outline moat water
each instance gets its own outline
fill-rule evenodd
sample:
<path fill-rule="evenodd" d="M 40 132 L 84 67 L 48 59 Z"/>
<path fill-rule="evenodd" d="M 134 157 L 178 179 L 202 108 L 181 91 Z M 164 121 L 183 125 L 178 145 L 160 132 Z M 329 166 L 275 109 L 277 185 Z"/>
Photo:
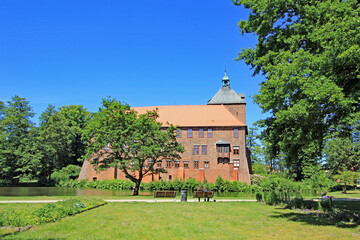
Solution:
<path fill-rule="evenodd" d="M 128 196 L 132 195 L 132 190 L 112 190 L 90 189 L 67 188 L 65 187 L 22 187 L 0 187 L 0 196 L 24 197 L 27 196 Z M 243 197 L 253 198 L 256 196 L 252 193 L 236 192 L 226 192 L 224 193 L 216 193 L 215 195 L 218 197 Z M 153 192 L 149 191 L 140 191 L 139 195 L 147 196 L 148 195 L 153 195 Z M 193 195 L 189 191 L 188 196 Z M 178 195 L 180 196 L 180 192 Z"/>

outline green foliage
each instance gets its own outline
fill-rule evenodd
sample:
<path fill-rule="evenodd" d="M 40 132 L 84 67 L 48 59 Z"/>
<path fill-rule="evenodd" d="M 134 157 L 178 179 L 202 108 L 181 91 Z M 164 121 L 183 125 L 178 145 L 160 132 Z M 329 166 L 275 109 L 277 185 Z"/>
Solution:
<path fill-rule="evenodd" d="M 308 165 L 303 168 L 303 170 L 304 176 L 308 177 L 302 181 L 302 189 L 308 192 L 317 193 L 322 192 L 328 189 L 330 189 L 336 185 L 337 185 L 337 182 L 332 179 L 327 172 L 321 169 L 320 165 Z"/>
<path fill-rule="evenodd" d="M 257 162 L 253 163 L 252 164 L 252 170 L 254 174 L 261 175 L 266 175 L 268 173 L 268 169 L 269 167 L 260 163 L 255 163 Z"/>
<path fill-rule="evenodd" d="M 333 198 L 325 198 L 327 199 L 322 199 L 320 202 L 321 207 L 324 212 L 332 212 L 334 209 L 334 203 L 332 199 Z"/>
<path fill-rule="evenodd" d="M 37 163 L 37 158 L 34 143 L 34 136 L 36 136 L 36 130 L 30 119 L 34 116 L 32 109 L 27 100 L 18 96 L 15 96 L 10 99 L 12 100 L 5 103 L 0 101 L 0 179 L 12 181 L 13 183 L 17 183 L 21 176 L 28 174 L 33 174 L 33 170 Z"/>
<path fill-rule="evenodd" d="M 277 193 L 275 191 L 271 191 L 269 192 L 265 192 L 264 195 L 264 202 L 269 205 L 275 205 L 279 203 L 280 203 L 280 198 L 279 200 Z"/>
<path fill-rule="evenodd" d="M 134 195 L 138 194 L 140 185 L 144 176 L 164 170 L 155 168 L 157 160 L 174 160 L 180 158 L 180 153 L 185 150 L 176 140 L 175 127 L 171 125 L 165 131 L 161 131 L 161 124 L 155 120 L 159 117 L 157 110 L 149 111 L 143 114 L 137 114 L 137 112 L 131 109 L 129 105 L 123 104 L 115 99 L 103 99 L 102 106 L 97 113 L 94 114 L 85 131 L 85 138 L 91 140 L 87 148 L 87 157 L 91 158 L 94 154 L 99 157 L 100 164 L 96 164 L 96 168 L 100 170 L 106 169 L 110 167 L 117 167 L 124 173 L 127 178 L 135 183 L 134 191 Z M 104 146 L 109 146 L 110 150 L 105 150 Z"/>
<path fill-rule="evenodd" d="M 335 179 L 339 179 L 341 183 L 345 184 L 344 185 L 343 192 L 346 193 L 347 188 L 347 184 L 348 185 L 354 184 L 355 180 L 358 180 L 359 178 L 359 173 L 354 172 L 350 171 L 344 171 L 339 174 L 334 176 Z"/>
<path fill-rule="evenodd" d="M 54 170 L 59 170 L 71 163 L 71 161 L 73 154 L 71 149 L 71 145 L 73 138 L 70 128 L 67 123 L 66 119 L 60 112 L 56 111 L 54 106 L 50 105 L 49 106 L 40 117 L 41 121 L 40 122 L 38 142 L 38 149 L 42 154 L 39 168 L 38 175 L 42 180 L 51 180 L 51 175 Z"/>
<path fill-rule="evenodd" d="M 295 1 L 281 0 L 277 1 L 257 0 L 233 0 L 234 4 L 241 5 L 250 10 L 249 19 L 238 22 L 242 34 L 252 33 L 257 35 L 258 41 L 255 48 L 244 49 L 240 52 L 238 60 L 243 60 L 254 69 L 254 75 L 259 74 L 265 75 L 266 79 L 261 85 L 259 93 L 254 96 L 254 100 L 264 111 L 272 115 L 261 122 L 259 126 L 266 128 L 262 135 L 268 144 L 268 151 L 271 159 L 275 159 L 283 154 L 288 169 L 296 175 L 296 179 L 301 180 L 304 176 L 302 170 L 306 164 L 316 165 L 322 156 L 325 136 L 340 127 L 344 129 L 348 128 L 359 111 L 360 87 L 360 21 L 360 9 L 357 0 L 341 1 L 324 0 L 320 1 Z"/>
<path fill-rule="evenodd" d="M 247 135 L 246 136 L 246 143 L 247 147 L 250 151 L 251 155 L 250 156 L 252 164 L 253 167 L 255 163 L 256 164 L 259 164 L 264 161 L 262 160 L 263 156 L 263 150 L 260 145 L 259 143 L 260 135 L 257 133 L 258 129 L 259 128 L 254 127 L 250 127 Z M 262 174 L 262 172 L 254 171 L 254 167 L 252 171 L 256 174 Z"/>
<path fill-rule="evenodd" d="M 303 206 L 304 204 L 304 208 L 307 209 L 314 210 L 318 210 L 319 208 L 319 202 L 311 200 L 305 200 Z"/>
<path fill-rule="evenodd" d="M 87 126 L 91 118 L 91 113 L 85 108 L 81 105 L 70 105 L 64 106 L 59 108 L 60 113 L 65 117 L 67 125 L 70 129 L 71 135 L 72 135 L 71 148 L 72 157 L 71 164 L 78 164 L 78 162 L 83 160 L 82 157 L 85 153 L 87 140 L 89 139 L 83 139 L 84 130 Z"/>
<path fill-rule="evenodd" d="M 333 175 L 339 171 L 353 170 L 358 171 L 360 166 L 360 141 L 359 137 L 360 131 L 360 113 L 358 113 L 354 119 L 352 123 L 347 126 L 338 127 L 337 131 L 331 134 L 327 139 L 324 151 L 327 162 L 327 167 Z"/>
<path fill-rule="evenodd" d="M 261 193 L 256 193 L 256 199 L 258 202 L 262 202 L 263 200 L 263 194 Z"/>
<path fill-rule="evenodd" d="M 71 179 L 76 179 L 80 173 L 81 169 L 81 167 L 76 165 L 71 165 L 71 164 L 67 166 L 58 171 L 54 171 L 51 176 L 51 179 L 57 183 L 63 182 L 68 180 Z"/>
<path fill-rule="evenodd" d="M 104 200 L 94 199 L 68 199 L 70 200 L 61 201 L 54 203 L 50 203 L 45 205 L 45 206 L 35 210 L 24 211 L 24 210 L 9 209 L 5 210 L 0 213 L 0 226 L 8 226 L 21 227 L 29 225 L 37 225 L 48 222 L 53 222 L 67 216 L 70 216 L 88 209 L 101 205 L 105 204 Z"/>

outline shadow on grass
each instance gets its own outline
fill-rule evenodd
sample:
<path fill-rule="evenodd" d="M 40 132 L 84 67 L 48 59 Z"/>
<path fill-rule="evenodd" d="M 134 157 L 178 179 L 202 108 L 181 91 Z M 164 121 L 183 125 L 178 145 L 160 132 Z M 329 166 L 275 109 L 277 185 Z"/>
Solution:
<path fill-rule="evenodd" d="M 278 211 L 274 213 L 278 215 L 273 215 L 269 217 L 276 218 L 285 218 L 289 220 L 289 221 L 300 222 L 305 223 L 310 225 L 327 226 L 334 226 L 342 228 L 355 228 L 359 226 L 359 225 L 355 223 L 351 223 L 339 222 L 332 219 L 327 214 L 310 212 L 309 213 L 305 212 L 297 212 L 285 213 Z"/>
<path fill-rule="evenodd" d="M 11 232 L 0 234 L 0 239 L 5 238 L 3 237 L 9 236 L 11 240 L 12 239 L 17 239 L 18 236 L 16 235 L 22 232 L 24 231 L 14 231 L 12 232 Z M 40 240 L 55 240 L 55 239 L 59 240 L 59 239 L 61 240 L 61 238 L 47 238 L 49 237 L 40 238 L 42 237 L 38 238 L 38 237 L 35 239 Z M 26 229 L 25 231 L 27 231 Z"/>

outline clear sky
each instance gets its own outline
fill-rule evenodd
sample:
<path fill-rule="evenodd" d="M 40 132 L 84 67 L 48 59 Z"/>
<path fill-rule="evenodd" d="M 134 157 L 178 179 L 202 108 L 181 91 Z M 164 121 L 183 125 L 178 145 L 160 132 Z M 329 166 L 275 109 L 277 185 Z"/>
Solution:
<path fill-rule="evenodd" d="M 247 102 L 247 123 L 249 127 L 254 122 L 264 117 L 259 107 L 253 103 L 250 97 L 258 91 L 262 76 L 252 77 L 252 70 L 243 62 L 233 61 L 241 49 L 256 45 L 256 39 L 254 35 L 241 36 L 236 22 L 248 18 L 248 11 L 232 4 L 231 0 L 215 0 L 203 1 L 185 0 L 177 1 L 161 0 L 143 1 L 93 0 L 0 0 L 0 101 L 8 101 L 14 95 L 27 98 L 36 114 L 34 122 L 50 103 L 58 107 L 66 105 L 81 105 L 93 112 L 97 111 L 103 97 L 110 96 L 134 106 L 181 105 L 197 105 L 206 104 L 220 88 L 225 65 L 232 89 L 245 93 Z"/>

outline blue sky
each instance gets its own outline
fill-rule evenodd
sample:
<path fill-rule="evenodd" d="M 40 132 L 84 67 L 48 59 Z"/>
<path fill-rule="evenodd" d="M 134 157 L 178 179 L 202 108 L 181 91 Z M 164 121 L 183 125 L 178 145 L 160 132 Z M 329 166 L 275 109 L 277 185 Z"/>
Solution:
<path fill-rule="evenodd" d="M 157 0 L 153 1 L 79 0 L 74 1 L 22 0 L 0 0 L 0 101 L 8 101 L 14 94 L 28 99 L 36 114 L 34 122 L 50 103 L 58 107 L 72 104 L 82 105 L 92 112 L 97 111 L 102 99 L 109 95 L 134 106 L 179 105 L 204 105 L 220 89 L 225 65 L 231 86 L 235 91 L 245 93 L 247 102 L 247 123 L 249 127 L 254 122 L 264 117 L 259 107 L 253 103 L 250 97 L 258 91 L 262 76 L 252 77 L 252 70 L 243 62 L 233 61 L 241 49 L 256 45 L 256 38 L 252 35 L 241 36 L 236 22 L 248 18 L 248 11 L 241 7 L 234 6 L 230 0 L 224 1 L 217 0 L 201 1 L 184 0 L 180 1 Z"/>

